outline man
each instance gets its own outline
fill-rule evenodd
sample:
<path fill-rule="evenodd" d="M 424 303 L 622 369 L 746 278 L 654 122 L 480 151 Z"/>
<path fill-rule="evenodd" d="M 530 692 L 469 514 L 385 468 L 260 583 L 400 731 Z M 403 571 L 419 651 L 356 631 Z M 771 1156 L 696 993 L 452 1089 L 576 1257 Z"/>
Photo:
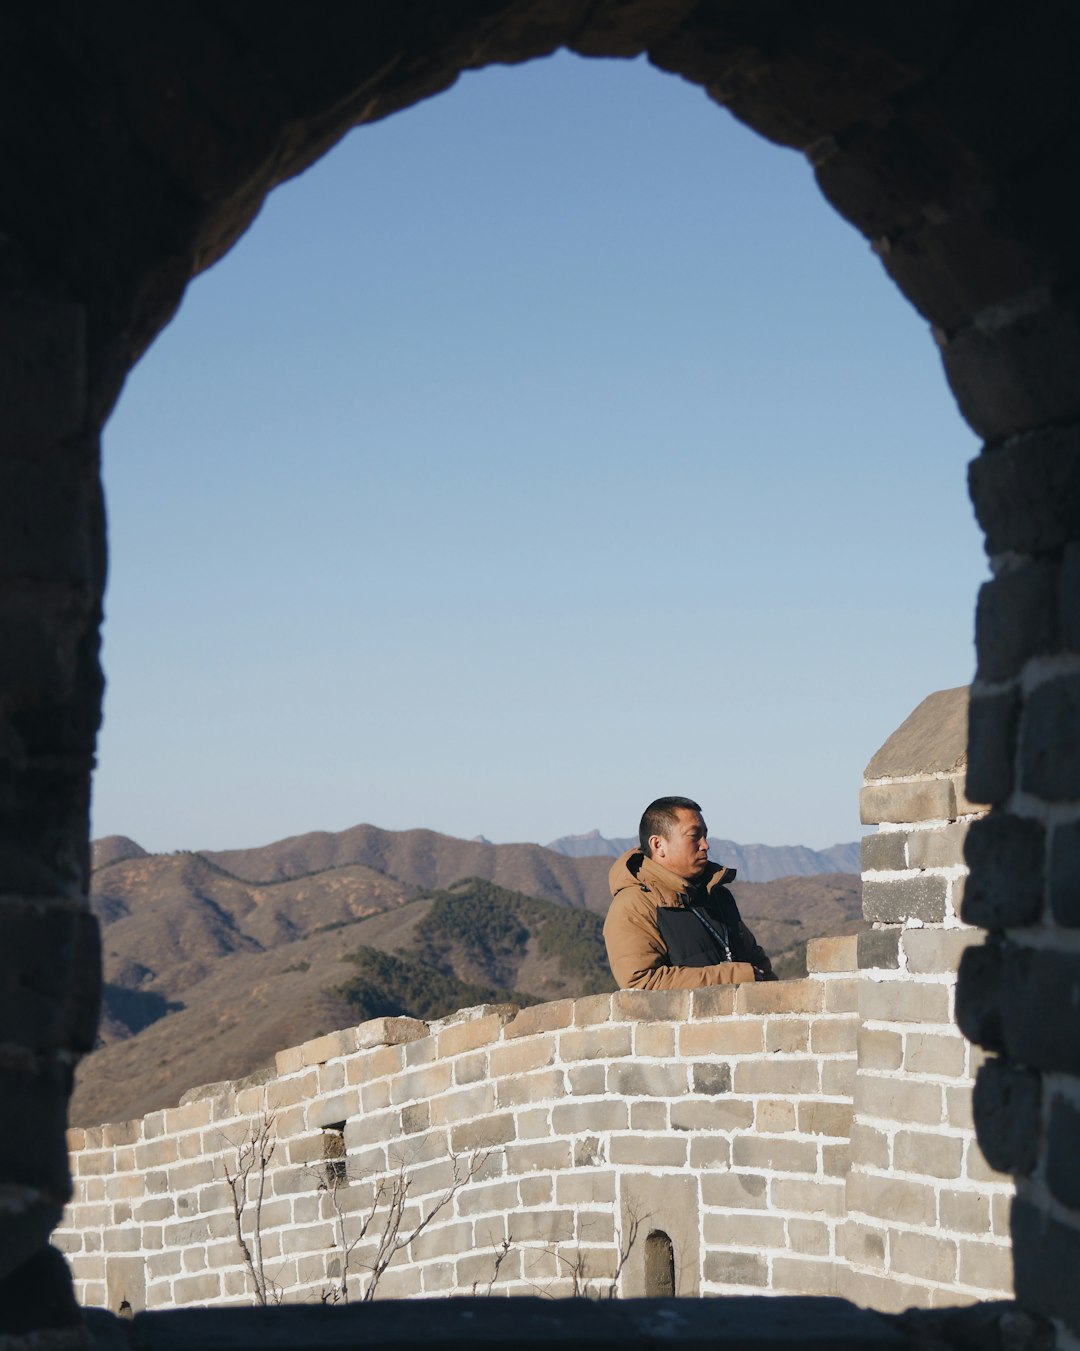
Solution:
<path fill-rule="evenodd" d="M 609 962 L 619 987 L 643 989 L 688 989 L 714 985 L 776 979 L 767 956 L 740 917 L 734 897 L 724 884 L 733 880 L 736 872 L 709 861 L 707 829 L 698 804 L 684 797 L 662 797 L 650 804 L 640 820 L 639 847 L 622 855 L 610 869 L 609 882 L 613 898 L 603 927 Z"/>

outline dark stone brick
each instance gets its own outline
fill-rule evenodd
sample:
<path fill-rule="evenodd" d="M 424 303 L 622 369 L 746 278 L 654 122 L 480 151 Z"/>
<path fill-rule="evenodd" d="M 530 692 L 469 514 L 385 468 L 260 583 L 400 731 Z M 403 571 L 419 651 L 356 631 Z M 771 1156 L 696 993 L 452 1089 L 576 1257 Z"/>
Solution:
<path fill-rule="evenodd" d="M 983 585 L 979 592 L 976 615 L 976 643 L 978 658 L 978 679 L 989 682 L 1001 682 L 1016 676 L 1030 657 L 1054 652 L 1057 642 L 1057 567 L 1041 563 L 1027 565 L 1004 573 Z"/>
<path fill-rule="evenodd" d="M 1041 1078 L 1036 1072 L 1014 1068 L 998 1060 L 989 1060 L 979 1068 L 973 1091 L 973 1108 L 977 1138 L 988 1163 L 999 1171 L 1020 1176 L 1028 1176 L 1035 1167 L 1041 1135 Z"/>
<path fill-rule="evenodd" d="M 887 881 L 864 881 L 862 890 L 863 912 L 866 919 L 871 922 L 900 923 L 907 919 L 920 919 L 926 922 L 939 922 L 944 920 L 947 884 L 944 878 L 936 876 L 917 876 Z"/>
<path fill-rule="evenodd" d="M 696 1093 L 715 1095 L 731 1091 L 731 1070 L 728 1064 L 699 1064 L 692 1067 L 692 1091 Z"/>
<path fill-rule="evenodd" d="M 965 839 L 964 852 L 970 871 L 964 890 L 962 917 L 965 922 L 990 929 L 1024 925 L 1038 920 L 1043 908 L 1043 879 L 1046 839 L 1045 829 L 1039 821 L 998 813 L 973 821 Z"/>
<path fill-rule="evenodd" d="M 1080 545 L 1073 544 L 1066 549 L 1059 580 L 1058 593 L 1058 623 L 1061 646 L 1065 652 L 1080 652 Z"/>
<path fill-rule="evenodd" d="M 1013 1300 L 980 1302 L 974 1305 L 929 1309 L 911 1308 L 893 1320 L 911 1336 L 911 1351 L 1014 1351 L 1055 1351 L 1056 1333 L 1051 1322 L 1017 1306 Z"/>
<path fill-rule="evenodd" d="M 892 870 L 903 870 L 906 865 L 905 852 L 906 832 L 899 831 L 873 833 L 863 836 L 860 844 L 861 868 L 862 872 Z"/>
<path fill-rule="evenodd" d="M 1075 1277 L 1080 1268 L 1080 1231 L 1051 1218 L 1025 1198 L 1019 1196 L 1013 1203 L 1011 1215 L 1012 1244 L 1015 1274 L 1015 1296 L 1018 1304 L 1060 1319 L 1074 1335 L 1080 1335 L 1080 1282 Z"/>
<path fill-rule="evenodd" d="M 14 902 L 0 903 L 0 1041 L 20 1045 L 36 1052 L 63 1048 L 83 1052 L 93 1049 L 99 1013 L 101 985 L 101 953 L 97 920 L 90 912 L 56 908 L 41 910 Z"/>
<path fill-rule="evenodd" d="M 41 1249 L 15 1270 L 0 1281 L 0 1330 L 9 1336 L 21 1336 L 38 1331 L 75 1327 L 81 1323 L 81 1314 L 75 1299 L 71 1276 L 66 1262 L 61 1254 L 50 1246 Z"/>
<path fill-rule="evenodd" d="M 67 1104 L 71 1089 L 72 1072 L 69 1066 L 55 1061 L 39 1063 L 25 1068 L 0 1068 L 0 1100 L 5 1104 L 0 1120 L 0 1185 L 20 1185 L 37 1190 L 58 1204 L 63 1204 L 71 1194 L 66 1140 Z"/>
<path fill-rule="evenodd" d="M 899 928 L 863 931 L 857 935 L 857 961 L 859 969 L 891 968 L 896 970 L 899 966 L 899 947 L 901 932 Z"/>
<path fill-rule="evenodd" d="M 1049 889 L 1052 915 L 1057 923 L 1072 928 L 1080 928 L 1080 821 L 1055 827 L 1051 839 Z"/>
<path fill-rule="evenodd" d="M 1080 955 L 990 942 L 980 948 L 968 948 L 960 961 L 957 995 L 957 1021 L 967 1038 L 999 1053 L 1018 1066 L 1080 1075 Z"/>
<path fill-rule="evenodd" d="M 1080 1211 L 1080 1116 L 1080 1112 L 1072 1103 L 1055 1096 L 1051 1106 L 1046 1152 L 1046 1179 L 1050 1192 L 1058 1201 L 1074 1210 Z"/>
<path fill-rule="evenodd" d="M 970 947 L 962 954 L 958 970 L 956 1000 L 957 1023 L 962 1033 L 971 1041 L 991 1051 L 1002 1051 L 1004 1047 L 1004 1034 L 1002 1024 L 1001 996 L 1003 961 L 1002 945 L 992 941 L 980 947 Z"/>
<path fill-rule="evenodd" d="M 970 743 L 966 790 L 969 800 L 996 805 L 1006 802 L 1014 788 L 1016 752 L 1020 703 L 1018 691 L 1010 691 L 989 697 L 973 693 L 969 707 L 969 731 Z"/>
<path fill-rule="evenodd" d="M 978 520 L 987 536 L 986 547 L 991 555 L 1012 551 L 1028 554 L 1048 552 L 1080 538 L 1080 432 L 1076 428 L 1041 432 L 1019 437 L 1002 446 L 989 448 L 969 464 L 969 485 Z"/>
<path fill-rule="evenodd" d="M 942 351 L 946 374 L 962 414 L 975 431 L 991 443 L 1041 427 L 1068 424 L 1080 418 L 1080 383 L 1075 379 L 1080 352 L 1080 328 L 1075 311 L 1066 304 L 1056 303 L 1030 313 L 1019 314 L 1012 321 L 993 328 L 968 327 L 951 339 Z M 1075 517 L 1073 531 L 1080 529 L 1080 516 Z M 996 544 L 989 552 L 1000 552 Z"/>
<path fill-rule="evenodd" d="M 1080 797 L 1080 675 L 1071 675 L 1048 681 L 1034 689 L 1027 697 L 1021 732 L 1021 786 L 1024 791 L 1049 801 L 1069 801 Z"/>

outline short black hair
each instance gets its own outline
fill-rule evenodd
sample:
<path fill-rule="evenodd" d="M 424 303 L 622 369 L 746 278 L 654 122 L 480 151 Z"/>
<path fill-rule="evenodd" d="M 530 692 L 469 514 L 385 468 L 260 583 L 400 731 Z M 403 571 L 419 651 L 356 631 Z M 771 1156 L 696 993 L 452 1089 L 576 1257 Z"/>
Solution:
<path fill-rule="evenodd" d="M 678 819 L 677 813 L 682 808 L 702 814 L 700 805 L 687 797 L 677 796 L 665 796 L 654 800 L 644 811 L 639 826 L 639 843 L 646 857 L 651 857 L 649 842 L 651 836 L 658 835 L 668 838 L 670 831 L 677 825 Z"/>

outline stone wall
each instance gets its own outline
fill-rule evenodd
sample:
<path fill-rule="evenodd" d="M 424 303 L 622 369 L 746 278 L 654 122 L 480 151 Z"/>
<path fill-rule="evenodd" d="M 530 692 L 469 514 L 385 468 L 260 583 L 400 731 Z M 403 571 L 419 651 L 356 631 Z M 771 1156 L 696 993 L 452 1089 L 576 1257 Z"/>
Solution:
<path fill-rule="evenodd" d="M 852 1298 L 887 1310 L 922 1303 L 928 1287 L 932 1302 L 951 1301 L 953 1289 L 1009 1288 L 1012 1273 L 1009 1231 L 1012 1179 L 990 1169 L 973 1134 L 972 1079 L 983 1057 L 960 1033 L 955 1020 L 956 971 L 964 950 L 983 941 L 981 933 L 961 921 L 960 910 L 967 872 L 963 849 L 970 826 L 987 811 L 965 798 L 968 689 L 937 692 L 922 703 L 868 763 L 861 798 L 862 820 L 879 828 L 863 840 L 863 909 L 873 929 L 858 936 L 859 1035 L 851 1162 L 843 1243 L 846 1265 L 840 1291 Z"/>

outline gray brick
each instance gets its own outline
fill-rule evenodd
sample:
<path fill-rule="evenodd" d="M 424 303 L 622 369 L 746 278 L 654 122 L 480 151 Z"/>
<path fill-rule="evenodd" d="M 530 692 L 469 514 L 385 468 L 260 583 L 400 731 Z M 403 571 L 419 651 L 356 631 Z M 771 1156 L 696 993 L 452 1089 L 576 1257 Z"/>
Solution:
<path fill-rule="evenodd" d="M 980 681 L 999 683 L 1018 675 L 1027 661 L 1032 657 L 1054 651 L 1057 643 L 1057 568 L 1050 564 L 1029 562 L 1023 566 L 1009 570 L 985 583 L 979 591 L 976 614 L 976 628 L 978 665 L 977 676 Z"/>
<path fill-rule="evenodd" d="M 871 922 L 900 923 L 908 919 L 919 919 L 925 922 L 941 922 L 945 918 L 947 883 L 945 878 L 931 875 L 921 875 L 913 877 L 884 881 L 865 880 L 862 889 L 863 912 L 866 919 Z"/>
<path fill-rule="evenodd" d="M 730 1066 L 723 1064 L 697 1064 L 692 1067 L 692 1090 L 696 1093 L 715 1095 L 730 1092 L 732 1080 Z"/>
<path fill-rule="evenodd" d="M 686 1091 L 686 1068 L 680 1065 L 660 1065 L 616 1064 L 608 1069 L 608 1091 L 626 1097 L 651 1096 L 676 1096 Z"/>
<path fill-rule="evenodd" d="M 954 867 L 964 863 L 964 843 L 969 827 L 969 822 L 955 822 L 945 827 L 911 832 L 908 838 L 907 855 L 909 866 L 921 869 Z"/>
<path fill-rule="evenodd" d="M 860 795 L 860 818 L 863 824 L 895 823 L 902 824 L 954 819 L 956 815 L 956 802 L 952 779 L 944 778 L 895 783 L 869 784 L 863 786 Z"/>
<path fill-rule="evenodd" d="M 1080 756 L 1064 753 L 1064 748 L 1080 746 L 1080 675 L 1069 675 L 1052 679 L 1034 689 L 1027 697 L 1021 729 L 1020 759 L 1021 763 L 1021 786 L 1024 791 L 1049 801 L 1069 801 L 1080 797 Z"/>
<path fill-rule="evenodd" d="M 768 1265 L 765 1257 L 759 1254 L 734 1251 L 713 1251 L 707 1254 L 705 1262 L 705 1280 L 724 1285 L 764 1287 L 768 1284 Z"/>
<path fill-rule="evenodd" d="M 1039 821 L 996 812 L 973 823 L 967 838 L 965 851 L 970 873 L 965 886 L 962 913 L 965 922 L 988 928 L 1000 928 L 1022 926 L 1034 922 L 1043 910 L 1043 872 L 1046 840 L 1045 829 Z"/>
<path fill-rule="evenodd" d="M 902 831 L 890 831 L 870 834 L 863 836 L 860 844 L 861 872 L 893 870 L 902 870 L 907 866 L 905 845 L 908 837 L 907 833 Z"/>
<path fill-rule="evenodd" d="M 1018 693 L 1014 690 L 994 695 L 972 694 L 969 711 L 969 728 L 970 746 L 966 792 L 972 800 L 998 805 L 1010 798 L 1014 785 L 1020 702 Z"/>
<path fill-rule="evenodd" d="M 859 969 L 899 969 L 899 947 L 901 932 L 900 927 L 895 928 L 879 929 L 860 932 L 857 936 L 857 961 Z"/>

